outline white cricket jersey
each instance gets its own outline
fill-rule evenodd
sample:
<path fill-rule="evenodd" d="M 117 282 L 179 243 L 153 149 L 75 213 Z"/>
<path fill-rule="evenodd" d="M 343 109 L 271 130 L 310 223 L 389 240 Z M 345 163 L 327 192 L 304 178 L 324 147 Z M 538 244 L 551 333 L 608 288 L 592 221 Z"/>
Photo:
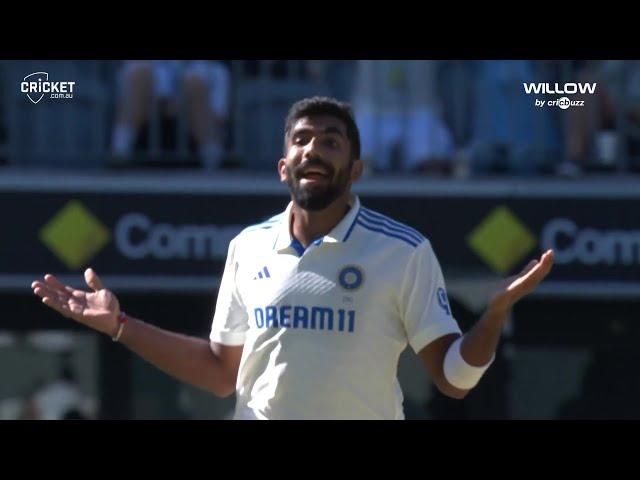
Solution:
<path fill-rule="evenodd" d="M 408 344 L 417 352 L 436 339 L 446 334 L 461 332 L 448 303 L 442 272 L 429 241 L 416 230 L 361 206 L 358 197 L 352 196 L 348 213 L 330 233 L 310 244 L 306 249 L 290 235 L 289 223 L 292 204 L 282 213 L 261 224 L 247 228 L 231 241 L 213 319 L 210 341 L 227 345 L 244 345 L 237 381 L 235 419 L 403 419 L 403 396 L 397 378 L 398 357 Z"/>

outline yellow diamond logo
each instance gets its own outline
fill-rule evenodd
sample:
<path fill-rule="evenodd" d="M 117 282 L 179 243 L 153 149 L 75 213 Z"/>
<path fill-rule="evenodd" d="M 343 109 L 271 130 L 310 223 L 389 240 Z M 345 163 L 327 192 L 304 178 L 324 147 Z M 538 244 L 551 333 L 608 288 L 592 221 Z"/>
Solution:
<path fill-rule="evenodd" d="M 500 206 L 491 212 L 472 232 L 467 239 L 468 245 L 480 258 L 498 272 L 505 275 L 528 254 L 536 245 L 536 237 L 506 206 Z"/>
<path fill-rule="evenodd" d="M 40 240 L 70 269 L 77 269 L 84 265 L 108 243 L 110 238 L 110 232 L 97 218 L 78 201 L 71 201 L 48 222 L 41 230 L 39 236 Z"/>

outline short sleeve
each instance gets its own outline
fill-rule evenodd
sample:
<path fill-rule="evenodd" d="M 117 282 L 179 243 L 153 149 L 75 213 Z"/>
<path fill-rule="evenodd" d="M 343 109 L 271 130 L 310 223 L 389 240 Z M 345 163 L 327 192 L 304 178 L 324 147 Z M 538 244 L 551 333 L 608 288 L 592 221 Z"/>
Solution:
<path fill-rule="evenodd" d="M 248 328 L 248 319 L 245 307 L 239 294 L 236 281 L 236 275 L 238 267 L 238 263 L 236 257 L 236 238 L 230 242 L 225 267 L 219 289 L 211 328 L 210 339 L 213 342 L 233 346 L 243 345 L 245 340 L 245 334 Z"/>
<path fill-rule="evenodd" d="M 400 293 L 400 308 L 402 320 L 410 346 L 417 353 L 430 343 L 438 338 L 451 333 L 462 333 L 458 324 L 453 315 L 448 299 L 443 275 L 438 261 L 429 241 L 425 241 L 417 247 L 407 265 Z"/>

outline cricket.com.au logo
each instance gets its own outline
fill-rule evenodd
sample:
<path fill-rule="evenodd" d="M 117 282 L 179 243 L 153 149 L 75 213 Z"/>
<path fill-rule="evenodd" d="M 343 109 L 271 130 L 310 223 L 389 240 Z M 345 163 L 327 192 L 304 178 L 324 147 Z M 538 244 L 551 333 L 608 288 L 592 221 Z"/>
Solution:
<path fill-rule="evenodd" d="M 52 99 L 69 99 L 73 98 L 75 82 L 65 81 L 59 81 L 55 82 L 49 81 L 49 73 L 45 72 L 34 72 L 24 77 L 20 87 L 22 93 L 26 94 L 28 98 L 32 103 L 37 104 L 46 94 Z"/>
<path fill-rule="evenodd" d="M 583 107 L 585 100 L 581 99 L 571 99 L 568 95 L 580 94 L 582 96 L 595 94 L 597 83 L 570 83 L 560 84 L 556 83 L 552 84 L 548 83 L 523 83 L 525 93 L 529 95 L 533 94 L 537 95 L 566 95 L 562 97 L 549 100 L 535 99 L 535 106 L 540 107 L 548 106 L 555 107 L 565 110 L 571 107 Z"/>

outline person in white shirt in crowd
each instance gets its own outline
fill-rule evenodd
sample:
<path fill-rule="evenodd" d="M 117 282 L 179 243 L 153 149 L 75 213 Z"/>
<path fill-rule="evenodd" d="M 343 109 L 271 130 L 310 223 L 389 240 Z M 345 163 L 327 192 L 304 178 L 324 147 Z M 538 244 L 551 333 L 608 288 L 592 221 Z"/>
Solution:
<path fill-rule="evenodd" d="M 156 60 L 130 61 L 125 62 L 120 73 L 119 84 L 120 95 L 118 100 L 116 118 L 111 140 L 112 164 L 125 164 L 132 154 L 142 127 L 149 124 L 155 102 L 159 102 L 159 114 L 164 118 L 176 118 L 182 108 L 185 113 L 189 132 L 197 147 L 197 153 L 204 168 L 210 171 L 219 168 L 224 156 L 224 144 L 229 114 L 231 79 L 229 70 L 223 63 L 216 61 Z"/>
<path fill-rule="evenodd" d="M 438 97 L 437 78 L 438 61 L 412 60 L 362 60 L 357 62 L 352 100 L 357 123 L 360 130 L 362 146 L 362 159 L 370 170 L 384 172 L 402 172 L 419 171 L 443 174 L 451 173 L 454 144 L 452 135 L 442 118 L 440 101 Z"/>

